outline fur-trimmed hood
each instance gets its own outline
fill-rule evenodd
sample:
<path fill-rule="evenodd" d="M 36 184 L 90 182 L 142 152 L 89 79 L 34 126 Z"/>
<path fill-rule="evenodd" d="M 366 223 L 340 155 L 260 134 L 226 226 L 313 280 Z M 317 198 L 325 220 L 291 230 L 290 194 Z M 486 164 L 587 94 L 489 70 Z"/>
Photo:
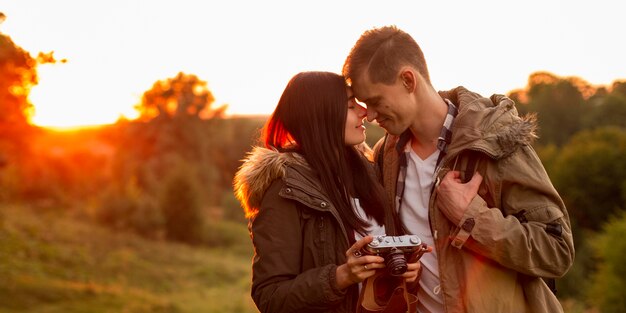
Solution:
<path fill-rule="evenodd" d="M 440 92 L 441 96 L 449 99 L 458 106 L 459 112 L 454 121 L 451 144 L 448 148 L 448 154 L 453 155 L 465 149 L 471 149 L 483 151 L 496 160 L 508 155 L 521 146 L 531 144 L 536 137 L 537 124 L 535 115 L 530 114 L 523 117 L 519 116 L 514 102 L 509 98 L 503 95 L 493 95 L 489 98 L 485 98 L 462 87 L 458 87 L 450 91 Z"/>
<path fill-rule="evenodd" d="M 244 208 L 247 217 L 253 216 L 260 206 L 264 193 L 274 180 L 285 177 L 288 164 L 308 167 L 308 164 L 302 156 L 296 153 L 288 152 L 281 153 L 275 150 L 259 147 L 254 147 L 252 151 L 248 153 L 237 173 L 235 175 L 233 182 L 235 195 Z"/>
<path fill-rule="evenodd" d="M 234 193 L 246 212 L 246 217 L 252 217 L 257 212 L 266 191 L 275 179 L 282 179 L 289 176 L 299 181 L 298 185 L 303 188 L 319 197 L 324 197 L 324 192 L 321 188 L 321 184 L 316 176 L 312 171 L 308 163 L 302 155 L 295 152 L 280 152 L 276 150 L 257 146 L 250 152 L 245 157 L 241 166 L 233 179 Z M 371 160 L 373 152 L 367 144 L 364 142 L 354 147 L 366 158 Z M 291 176 L 288 173 L 288 169 L 292 169 Z"/>

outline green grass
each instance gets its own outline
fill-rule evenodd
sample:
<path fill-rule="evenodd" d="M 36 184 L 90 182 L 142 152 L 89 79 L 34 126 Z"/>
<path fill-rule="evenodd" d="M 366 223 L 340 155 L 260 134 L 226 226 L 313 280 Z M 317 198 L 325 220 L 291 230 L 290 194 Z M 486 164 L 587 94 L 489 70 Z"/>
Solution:
<path fill-rule="evenodd" d="M 221 229 L 228 228 L 231 234 L 240 234 L 229 248 L 195 247 L 163 241 L 150 241 L 129 233 L 116 232 L 89 222 L 63 216 L 57 212 L 34 212 L 25 207 L 0 205 L 0 313 L 105 312 L 170 312 L 174 313 L 195 312 L 258 312 L 249 296 L 250 284 L 250 259 L 252 250 L 245 226 L 237 223 L 219 225 Z"/>

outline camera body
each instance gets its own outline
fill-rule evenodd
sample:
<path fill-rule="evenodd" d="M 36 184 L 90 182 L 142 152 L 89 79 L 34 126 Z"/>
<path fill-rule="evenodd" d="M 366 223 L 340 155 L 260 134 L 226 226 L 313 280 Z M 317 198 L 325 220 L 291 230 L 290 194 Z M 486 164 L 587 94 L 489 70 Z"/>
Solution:
<path fill-rule="evenodd" d="M 420 258 L 423 253 L 428 251 L 427 245 L 423 243 L 419 237 L 415 235 L 403 235 L 401 236 L 377 236 L 367 245 L 362 250 L 362 254 L 382 256 L 385 260 L 386 267 L 389 273 L 393 276 L 399 276 L 406 272 L 407 268 L 407 259 L 409 259 L 413 256 L 412 262 L 414 262 Z"/>

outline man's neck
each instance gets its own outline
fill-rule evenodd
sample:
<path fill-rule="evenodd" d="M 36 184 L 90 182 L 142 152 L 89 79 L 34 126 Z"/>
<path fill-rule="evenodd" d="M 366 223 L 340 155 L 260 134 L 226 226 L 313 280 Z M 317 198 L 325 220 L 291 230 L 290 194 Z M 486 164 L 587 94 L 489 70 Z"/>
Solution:
<path fill-rule="evenodd" d="M 420 158 L 425 159 L 437 150 L 437 140 L 440 134 L 448 110 L 448 106 L 444 100 L 433 90 L 434 94 L 431 94 L 427 101 L 421 102 L 417 118 L 410 128 L 412 135 L 411 146 L 413 150 Z"/>

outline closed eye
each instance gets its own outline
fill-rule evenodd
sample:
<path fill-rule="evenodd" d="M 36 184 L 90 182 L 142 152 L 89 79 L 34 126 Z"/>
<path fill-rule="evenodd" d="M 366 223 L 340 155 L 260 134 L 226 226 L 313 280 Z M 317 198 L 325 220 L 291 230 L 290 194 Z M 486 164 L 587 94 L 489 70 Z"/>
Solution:
<path fill-rule="evenodd" d="M 353 96 L 351 96 L 348 100 L 348 108 L 350 109 L 354 109 L 358 105 L 355 97 Z"/>

